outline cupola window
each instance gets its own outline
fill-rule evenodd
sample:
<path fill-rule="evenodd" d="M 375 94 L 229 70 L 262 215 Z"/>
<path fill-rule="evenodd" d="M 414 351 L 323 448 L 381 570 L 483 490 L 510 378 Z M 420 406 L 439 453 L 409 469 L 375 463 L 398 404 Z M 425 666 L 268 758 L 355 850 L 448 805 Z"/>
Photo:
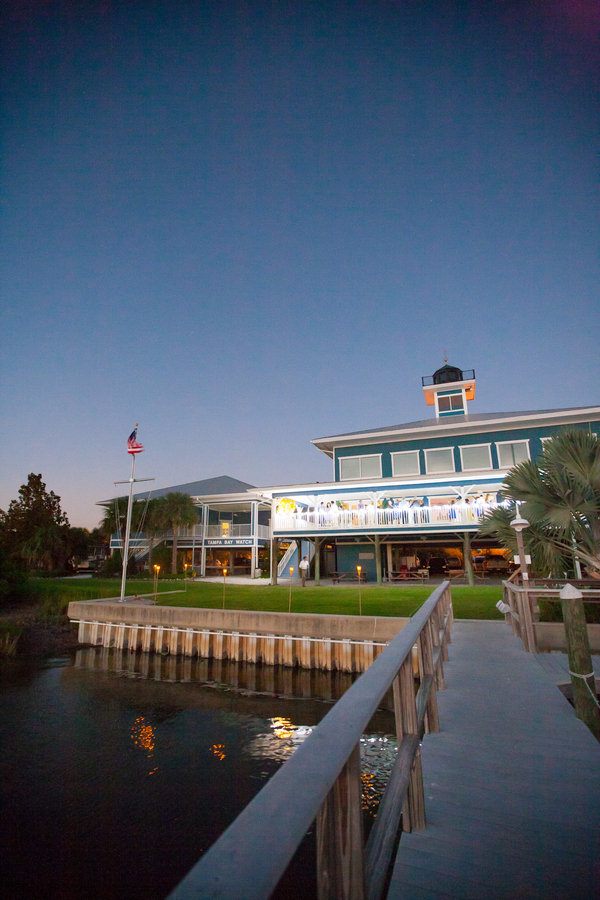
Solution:
<path fill-rule="evenodd" d="M 438 408 L 440 413 L 454 411 L 464 411 L 464 406 L 462 392 L 448 396 L 438 396 Z"/>

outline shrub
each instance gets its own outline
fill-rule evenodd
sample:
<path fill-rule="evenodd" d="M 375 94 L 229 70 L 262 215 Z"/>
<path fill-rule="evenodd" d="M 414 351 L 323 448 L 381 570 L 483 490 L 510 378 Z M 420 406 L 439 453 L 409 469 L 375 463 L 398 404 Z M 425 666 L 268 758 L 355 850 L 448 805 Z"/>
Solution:
<path fill-rule="evenodd" d="M 18 642 L 21 635 L 24 629 L 23 625 L 17 623 L 7 622 L 0 622 L 0 655 L 15 655 Z"/>

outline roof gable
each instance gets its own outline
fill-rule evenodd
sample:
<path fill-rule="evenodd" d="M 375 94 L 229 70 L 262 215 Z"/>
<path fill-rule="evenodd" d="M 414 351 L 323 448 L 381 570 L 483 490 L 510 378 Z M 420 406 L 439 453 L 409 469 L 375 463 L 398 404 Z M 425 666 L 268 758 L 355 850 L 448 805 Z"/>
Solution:
<path fill-rule="evenodd" d="M 311 442 L 320 449 L 331 454 L 333 447 L 340 445 L 346 445 L 354 439 L 361 439 L 371 443 L 375 437 L 386 440 L 385 436 L 409 434 L 416 432 L 427 433 L 433 437 L 436 433 L 445 434 L 454 433 L 458 434 L 468 431 L 470 427 L 482 426 L 510 420 L 518 423 L 528 421 L 533 423 L 548 424 L 541 421 L 546 417 L 557 419 L 564 417 L 584 415 L 596 420 L 600 415 L 600 406 L 494 413 L 465 414 L 455 418 L 431 418 L 408 423 L 339 434 L 312 440 Z"/>
<path fill-rule="evenodd" d="M 183 493 L 192 496 L 209 496 L 221 494 L 227 494 L 242 493 L 256 486 L 228 476 L 224 475 L 216 477 L 163 488 L 134 494 L 135 499 L 146 499 L 150 495 L 153 499 L 163 497 L 170 493 Z M 109 504 L 111 500 L 100 501 L 99 505 Z"/>

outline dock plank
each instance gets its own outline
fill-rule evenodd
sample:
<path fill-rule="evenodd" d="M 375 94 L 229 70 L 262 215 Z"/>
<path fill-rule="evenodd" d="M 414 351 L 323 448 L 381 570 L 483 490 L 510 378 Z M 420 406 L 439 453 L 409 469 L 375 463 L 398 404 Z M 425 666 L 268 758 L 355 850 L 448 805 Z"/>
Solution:
<path fill-rule="evenodd" d="M 446 674 L 446 690 L 438 694 L 441 732 L 424 737 L 422 755 L 428 829 L 401 836 L 387 900 L 443 900 L 447 898 L 499 900 L 563 900 L 582 900 L 600 896 L 600 745 L 576 715 L 555 684 L 565 679 L 564 654 L 527 655 L 503 622 L 456 622 Z M 542 655 L 556 658 L 540 663 Z"/>

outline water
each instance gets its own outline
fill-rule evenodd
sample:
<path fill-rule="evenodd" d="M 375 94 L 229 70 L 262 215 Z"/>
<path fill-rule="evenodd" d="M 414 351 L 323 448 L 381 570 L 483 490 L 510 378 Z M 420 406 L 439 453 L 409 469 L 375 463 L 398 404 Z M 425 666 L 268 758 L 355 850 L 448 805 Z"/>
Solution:
<path fill-rule="evenodd" d="M 17 660 L 2 662 L 0 693 L 0 802 L 2 811 L 3 899 L 43 896 L 47 900 L 162 900 L 315 726 L 352 681 L 353 676 L 201 660 L 181 660 L 95 648 L 78 652 L 75 658 L 49 661 L 43 666 Z M 378 712 L 363 743 L 363 804 L 367 824 L 374 814 L 395 755 L 390 712 Z M 276 896 L 290 900 L 315 896 L 313 833 L 308 835 Z"/>

